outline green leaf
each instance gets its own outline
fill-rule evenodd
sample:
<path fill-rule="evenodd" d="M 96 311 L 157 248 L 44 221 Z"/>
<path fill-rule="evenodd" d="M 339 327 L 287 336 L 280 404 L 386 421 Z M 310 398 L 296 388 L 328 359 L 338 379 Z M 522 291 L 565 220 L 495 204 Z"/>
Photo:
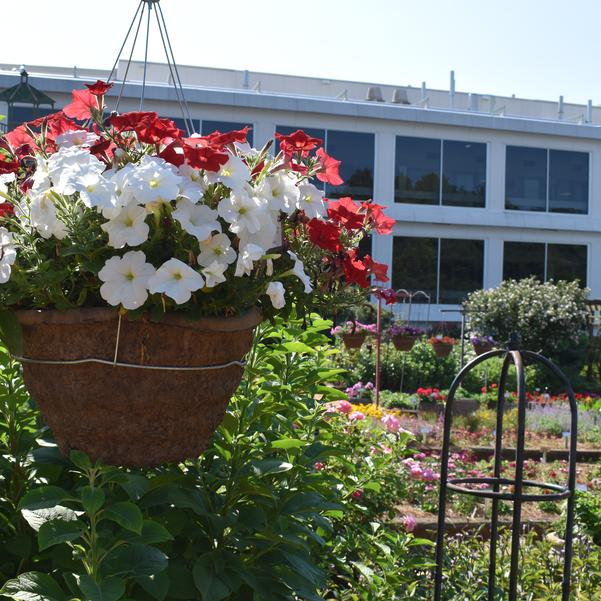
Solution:
<path fill-rule="evenodd" d="M 6 582 L 0 592 L 10 598 L 21 601 L 66 601 L 66 595 L 52 578 L 46 574 L 38 572 L 28 572 L 20 575 L 16 578 Z"/>
<path fill-rule="evenodd" d="M 78 584 L 83 594 L 86 601 L 119 601 L 125 592 L 125 584 L 122 579 L 114 577 L 109 577 L 104 579 L 98 584 L 90 575 L 83 575 L 79 577 Z"/>
<path fill-rule="evenodd" d="M 287 351 L 293 353 L 301 353 L 316 354 L 317 351 L 305 344 L 301 342 L 296 341 L 294 342 L 287 342 L 280 345 Z"/>
<path fill-rule="evenodd" d="M 43 523 L 38 532 L 38 543 L 40 551 L 46 549 L 54 545 L 74 540 L 80 537 L 85 525 L 78 520 L 72 521 L 65 521 L 61 519 L 57 519 Z"/>
<path fill-rule="evenodd" d="M 168 563 L 167 556 L 159 550 L 153 547 L 142 544 L 131 544 L 129 545 L 120 547 L 109 554 L 103 563 L 102 571 L 108 575 L 127 577 L 151 576 L 160 573 L 167 567 Z"/>
<path fill-rule="evenodd" d="M 134 504 L 126 501 L 113 504 L 106 508 L 102 515 L 103 518 L 115 522 L 126 529 L 134 532 L 139 535 L 142 531 L 143 517 L 141 510 Z"/>
<path fill-rule="evenodd" d="M 261 476 L 289 471 L 294 466 L 290 463 L 274 459 L 268 459 L 266 460 L 251 461 L 251 466 L 253 471 L 256 476 Z"/>
<path fill-rule="evenodd" d="M 136 582 L 148 593 L 158 601 L 164 601 L 169 591 L 170 583 L 170 579 L 166 570 L 155 575 L 147 576 L 143 576 L 136 578 Z"/>
<path fill-rule="evenodd" d="M 72 521 L 77 520 L 77 516 L 76 512 L 69 508 L 58 505 L 51 508 L 33 510 L 23 509 L 21 513 L 23 517 L 28 523 L 33 530 L 38 531 L 43 524 L 50 521 L 55 520 Z"/>
<path fill-rule="evenodd" d="M 105 501 L 105 494 L 103 490 L 95 487 L 86 486 L 81 489 L 80 495 L 82 502 L 82 504 L 86 512 L 91 515 L 96 514 L 103 505 Z"/>
<path fill-rule="evenodd" d="M 125 491 L 132 501 L 137 501 L 145 495 L 149 491 L 150 484 L 147 478 L 138 474 L 125 474 L 126 478 L 122 481 L 118 483 Z"/>
<path fill-rule="evenodd" d="M 285 439 L 281 439 L 277 440 L 272 443 L 271 447 L 275 449 L 297 449 L 306 446 L 308 442 L 298 439 L 287 438 Z"/>
<path fill-rule="evenodd" d="M 33 489 L 24 495 L 21 499 L 18 506 L 18 510 L 27 509 L 34 510 L 39 509 L 50 508 L 60 504 L 64 500 L 69 499 L 69 496 L 67 492 L 61 488 L 56 486 L 44 486 Z"/>
<path fill-rule="evenodd" d="M 69 458 L 73 464 L 83 470 L 91 469 L 92 464 L 88 456 L 84 452 L 77 450 L 72 450 L 69 454 Z"/>
<path fill-rule="evenodd" d="M 0 309 L 0 339 L 3 343 L 13 355 L 22 355 L 22 329 L 13 311 L 9 309 Z"/>
<path fill-rule="evenodd" d="M 220 601 L 228 597 L 232 591 L 228 585 L 216 574 L 212 556 L 206 555 L 198 559 L 193 568 L 193 574 L 194 582 L 197 588 L 201 592 L 202 601 Z"/>
<path fill-rule="evenodd" d="M 161 524 L 155 521 L 148 519 L 144 519 L 142 529 L 140 534 L 135 536 L 129 535 L 134 542 L 144 544 L 156 544 L 168 541 L 173 540 L 173 537 L 169 531 Z"/>

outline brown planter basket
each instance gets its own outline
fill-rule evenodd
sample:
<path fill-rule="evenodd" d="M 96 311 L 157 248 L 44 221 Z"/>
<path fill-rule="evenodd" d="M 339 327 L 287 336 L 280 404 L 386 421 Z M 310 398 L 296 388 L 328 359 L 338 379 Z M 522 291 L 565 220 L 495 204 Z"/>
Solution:
<path fill-rule="evenodd" d="M 432 346 L 434 351 L 438 358 L 444 358 L 448 357 L 451 353 L 454 345 L 449 343 L 433 343 Z"/>
<path fill-rule="evenodd" d="M 399 334 L 392 337 L 392 341 L 396 349 L 400 351 L 410 351 L 413 347 L 415 343 L 419 336 L 415 336 L 404 334 Z"/>
<path fill-rule="evenodd" d="M 79 364 L 51 365 L 23 361 L 25 383 L 64 454 L 75 448 L 84 451 L 93 459 L 117 465 L 146 467 L 197 457 L 206 447 L 209 440 L 222 420 L 229 400 L 241 381 L 243 367 L 235 365 L 209 370 L 143 369 L 88 362 Z M 195 322 L 176 315 L 168 315 L 159 323 L 142 319 L 121 321 L 117 362 L 135 365 L 177 367 L 215 366 L 241 360 L 251 348 L 255 327 L 261 322 L 261 312 L 255 308 L 244 315 L 232 318 L 203 318 Z M 108 308 L 84 308 L 66 311 L 44 310 L 24 310 L 15 312 L 23 330 L 23 357 L 37 360 L 60 361 L 93 358 L 114 361 L 119 312 Z"/>
<path fill-rule="evenodd" d="M 347 349 L 359 349 L 363 344 L 366 338 L 366 333 L 362 332 L 357 332 L 353 333 L 342 334 L 343 343 Z"/>
<path fill-rule="evenodd" d="M 492 344 L 472 343 L 474 350 L 475 351 L 477 355 L 481 355 L 492 350 L 494 348 Z"/>

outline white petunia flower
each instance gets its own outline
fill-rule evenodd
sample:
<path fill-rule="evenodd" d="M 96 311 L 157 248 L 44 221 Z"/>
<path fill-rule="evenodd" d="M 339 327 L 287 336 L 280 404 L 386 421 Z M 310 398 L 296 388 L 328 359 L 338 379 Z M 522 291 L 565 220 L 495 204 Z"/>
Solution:
<path fill-rule="evenodd" d="M 246 230 L 250 233 L 255 233 L 259 231 L 261 224 L 259 213 L 266 211 L 265 206 L 259 198 L 250 196 L 246 190 L 241 190 L 237 193 L 231 192 L 229 197 L 221 200 L 218 206 L 218 215 L 230 224 L 229 230 L 238 235 L 242 231 Z"/>
<path fill-rule="evenodd" d="M 129 251 L 122 257 L 115 256 L 107 260 L 105 264 L 98 274 L 99 278 L 104 282 L 100 289 L 101 296 L 112 306 L 122 305 L 126 309 L 133 310 L 138 308 L 144 304 L 148 296 L 148 284 L 150 277 L 154 275 L 156 270 L 151 264 L 146 262 L 146 255 L 141 251 Z"/>
<path fill-rule="evenodd" d="M 46 239 L 54 236 L 59 239 L 63 239 L 67 233 L 66 225 L 58 218 L 52 194 L 52 189 L 40 191 L 31 196 L 29 210 L 29 221 L 32 227 L 36 229 L 41 236 Z"/>
<path fill-rule="evenodd" d="M 235 275 L 237 277 L 241 277 L 244 275 L 250 275 L 251 272 L 254 266 L 254 261 L 261 259 L 265 252 L 262 248 L 254 244 L 249 244 L 240 249 L 236 266 Z"/>
<path fill-rule="evenodd" d="M 215 262 L 223 264 L 227 266 L 236 260 L 236 252 L 231 246 L 231 242 L 227 234 L 219 233 L 201 242 L 200 246 L 201 251 L 198 257 L 198 262 L 201 266 L 206 267 Z"/>
<path fill-rule="evenodd" d="M 131 178 L 131 183 L 134 189 L 134 194 L 137 200 L 142 204 L 146 204 L 158 202 L 168 202 L 175 199 L 179 194 L 179 188 L 182 178 L 175 173 L 175 168 L 161 158 L 146 155 L 142 159 L 139 165 L 134 168 Z"/>
<path fill-rule="evenodd" d="M 178 304 L 182 304 L 190 300 L 192 292 L 198 290 L 204 286 L 204 279 L 199 273 L 186 264 L 176 258 L 172 258 L 164 263 L 149 280 L 148 286 L 151 293 L 163 293 L 171 298 Z"/>
<path fill-rule="evenodd" d="M 264 249 L 270 249 L 281 245 L 281 225 L 278 219 L 278 214 L 271 211 L 263 210 L 256 213 L 256 215 L 260 225 L 258 229 L 255 233 L 251 233 L 245 228 L 237 234 L 240 240 L 240 246 L 245 246 L 251 243 L 259 246 Z"/>
<path fill-rule="evenodd" d="M 79 178 L 85 176 L 92 177 L 93 173 L 99 177 L 105 168 L 104 164 L 87 150 L 75 146 L 60 148 L 59 151 L 51 155 L 48 160 L 48 174 L 53 183 L 54 187 L 59 194 L 69 195 L 82 190 L 82 184 L 77 182 Z"/>
<path fill-rule="evenodd" d="M 118 207 L 118 198 L 116 194 L 116 185 L 101 175 L 89 172 L 77 177 L 74 184 L 79 190 L 80 198 L 85 205 L 90 208 L 97 207 L 101 209 L 113 209 Z"/>
<path fill-rule="evenodd" d="M 217 211 L 214 210 L 203 204 L 198 205 L 185 198 L 181 198 L 177 203 L 177 208 L 172 214 L 175 219 L 179 222 L 184 230 L 201 241 L 210 237 L 213 231 L 221 232 L 221 226 L 217 219 Z"/>
<path fill-rule="evenodd" d="M 51 182 L 49 177 L 47 160 L 41 155 L 36 155 L 36 169 L 32 177 L 32 192 L 47 190 L 51 187 Z"/>
<path fill-rule="evenodd" d="M 11 267 L 14 263 L 16 259 L 16 252 L 13 241 L 12 234 L 4 227 L 0 227 L 0 284 L 6 283 L 10 279 L 11 271 Z"/>
<path fill-rule="evenodd" d="M 213 262 L 203 269 L 202 268 L 202 273 L 206 280 L 206 287 L 211 288 L 220 283 L 225 282 L 227 278 L 226 278 L 224 274 L 228 267 L 228 265 L 217 261 L 213 261 Z"/>
<path fill-rule="evenodd" d="M 127 163 L 124 167 L 118 170 L 111 169 L 104 173 L 104 177 L 110 181 L 115 187 L 115 194 L 117 201 L 116 207 L 102 208 L 103 216 L 110 219 L 117 216 L 120 211 L 120 207 L 126 206 L 135 201 L 134 192 L 134 188 L 132 184 L 132 178 L 135 168 L 132 163 Z"/>
<path fill-rule="evenodd" d="M 108 244 L 115 248 L 121 248 L 128 245 L 133 247 L 143 243 L 148 239 L 149 227 L 145 220 L 147 214 L 145 209 L 132 202 L 127 207 L 122 208 L 118 214 L 107 222 L 101 225 L 101 228 L 108 233 L 109 237 Z"/>
<path fill-rule="evenodd" d="M 309 218 L 319 218 L 327 214 L 326 206 L 323 200 L 324 192 L 315 187 L 314 185 L 309 183 L 298 186 L 299 192 L 299 198 L 297 202 L 297 208 L 303 210 Z"/>
<path fill-rule="evenodd" d="M 184 164 L 179 167 L 178 172 L 182 179 L 180 184 L 179 195 L 188 199 L 194 203 L 198 202 L 205 192 L 208 186 L 202 174 L 201 170 L 194 168 L 187 164 Z"/>
<path fill-rule="evenodd" d="M 293 178 L 287 174 L 282 172 L 277 173 L 262 180 L 258 192 L 267 202 L 270 210 L 275 211 L 282 211 L 288 214 L 292 214 L 296 210 L 300 195 L 299 188 L 297 187 Z"/>
<path fill-rule="evenodd" d="M 85 130 L 69 130 L 56 137 L 56 144 L 60 147 L 64 147 L 66 148 L 75 146 L 84 147 L 88 147 L 94 145 L 99 140 L 99 136 Z"/>
<path fill-rule="evenodd" d="M 272 304 L 275 309 L 281 309 L 286 305 L 285 296 L 285 289 L 282 283 L 277 281 L 269 283 L 266 290 L 266 293 L 270 298 Z"/>
<path fill-rule="evenodd" d="M 8 184 L 13 182 L 17 179 L 14 173 L 9 173 L 0 175 L 0 193 L 4 194 L 8 194 Z"/>
<path fill-rule="evenodd" d="M 218 172 L 207 172 L 206 175 L 208 183 L 222 183 L 233 191 L 239 193 L 251 179 L 251 174 L 247 165 L 237 156 L 231 155 L 226 163 L 221 166 Z"/>
<path fill-rule="evenodd" d="M 304 292 L 308 294 L 313 290 L 310 279 L 304 270 L 304 264 L 297 256 L 294 252 L 288 251 L 289 256 L 295 261 L 294 266 L 292 270 L 293 275 L 299 278 L 304 285 Z"/>

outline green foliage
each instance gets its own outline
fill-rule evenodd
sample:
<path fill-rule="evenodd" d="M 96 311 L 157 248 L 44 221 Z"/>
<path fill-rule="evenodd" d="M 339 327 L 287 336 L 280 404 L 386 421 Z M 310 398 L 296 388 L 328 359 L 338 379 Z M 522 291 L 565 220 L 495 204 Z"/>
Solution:
<path fill-rule="evenodd" d="M 585 533 L 590 536 L 593 541 L 597 546 L 601 547 L 601 498 L 592 494 L 584 492 L 578 492 L 576 497 L 575 510 L 575 515 L 580 526 Z"/>
<path fill-rule="evenodd" d="M 519 281 L 507 280 L 495 289 L 479 290 L 470 294 L 464 306 L 470 313 L 470 328 L 474 334 L 489 335 L 502 342 L 509 340 L 512 331 L 519 334 L 523 348 L 541 352 L 545 355 L 554 358 L 562 358 L 561 365 L 577 361 L 578 357 L 570 357 L 573 353 L 573 348 L 579 346 L 581 337 L 585 332 L 587 315 L 586 302 L 588 291 L 579 287 L 578 283 L 565 281 L 540 283 L 534 276 Z"/>

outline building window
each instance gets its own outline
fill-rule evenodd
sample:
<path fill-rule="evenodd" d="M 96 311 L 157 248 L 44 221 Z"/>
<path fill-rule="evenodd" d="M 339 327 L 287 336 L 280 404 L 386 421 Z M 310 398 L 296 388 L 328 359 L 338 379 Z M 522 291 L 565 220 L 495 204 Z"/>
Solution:
<path fill-rule="evenodd" d="M 540 281 L 557 280 L 565 280 L 569 281 L 578 280 L 583 287 L 587 283 L 587 245 L 581 245 L 534 243 L 528 242 L 504 242 L 503 279 L 521 279 L 535 275 Z"/>
<path fill-rule="evenodd" d="M 589 153 L 510 146 L 506 146 L 506 208 L 512 210 L 539 211 L 584 214 L 588 213 L 589 161 Z"/>
<path fill-rule="evenodd" d="M 439 140 L 409 137 L 396 137 L 395 183 L 395 202 L 428 205 L 439 205 L 440 187 L 441 145 Z"/>
<path fill-rule="evenodd" d="M 402 288 L 412 291 L 422 290 L 430 295 L 432 303 L 451 304 L 459 304 L 466 298 L 467 294 L 482 287 L 483 282 L 484 242 L 480 240 L 446 239 L 410 237 L 395 237 L 393 243 L 393 255 L 392 286 L 396 289 Z"/>
<path fill-rule="evenodd" d="M 276 126 L 276 132 L 286 136 L 301 128 L 307 134 L 322 140 L 327 153 L 342 162 L 340 168 L 340 176 L 345 182 L 337 187 L 327 184 L 323 185 L 317 180 L 313 181 L 314 185 L 325 190 L 326 196 L 330 198 L 337 198 L 349 196 L 356 200 L 367 200 L 373 198 L 373 181 L 375 146 L 375 139 L 374 134 L 354 132 L 327 130 L 312 128 L 281 126 Z"/>
<path fill-rule="evenodd" d="M 200 121 L 196 119 L 191 120 L 180 117 L 169 117 L 174 122 L 177 127 L 185 133 L 188 136 L 187 125 L 192 127 L 193 129 L 192 133 L 198 133 L 200 130 Z"/>
<path fill-rule="evenodd" d="M 484 240 L 442 239 L 440 245 L 439 303 L 458 304 L 464 300 L 469 293 L 482 288 L 483 282 L 484 248 Z"/>
<path fill-rule="evenodd" d="M 486 144 L 411 137 L 397 136 L 396 141 L 395 172 L 395 201 L 401 203 L 472 207 L 485 207 L 486 172 Z"/>
<path fill-rule="evenodd" d="M 59 110 L 45 107 L 21 106 L 15 106 L 13 105 L 9 107 L 7 119 L 7 124 L 8 130 L 11 130 L 25 122 L 31 121 L 44 116 L 49 115 Z"/>
<path fill-rule="evenodd" d="M 222 121 L 206 120 L 202 120 L 201 125 L 201 134 L 205 136 L 215 131 L 218 131 L 222 133 L 239 130 L 248 126 L 250 129 L 247 136 L 247 140 L 250 146 L 253 146 L 253 135 L 252 124 L 247 123 Z"/>

